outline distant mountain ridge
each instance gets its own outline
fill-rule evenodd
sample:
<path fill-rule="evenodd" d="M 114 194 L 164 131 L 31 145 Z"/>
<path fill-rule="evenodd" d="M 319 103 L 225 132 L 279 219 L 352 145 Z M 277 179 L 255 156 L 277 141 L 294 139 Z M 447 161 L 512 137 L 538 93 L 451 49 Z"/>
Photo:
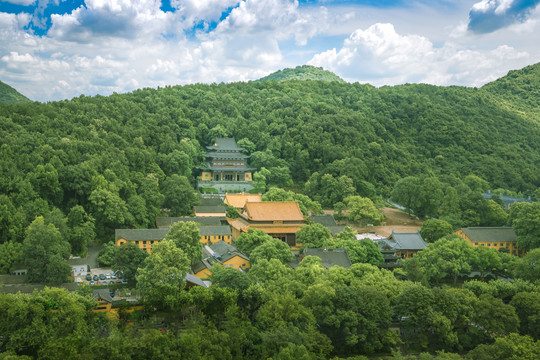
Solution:
<path fill-rule="evenodd" d="M 13 103 L 29 102 L 30 100 L 23 95 L 18 92 L 17 90 L 10 86 L 0 81 L 0 103 L 8 104 Z"/>
<path fill-rule="evenodd" d="M 335 74 L 322 68 L 308 65 L 301 66 L 297 66 L 296 68 L 286 68 L 282 70 L 279 70 L 262 78 L 256 81 L 275 81 L 298 80 L 308 80 L 333 81 L 344 83 L 346 82 L 341 78 Z"/>

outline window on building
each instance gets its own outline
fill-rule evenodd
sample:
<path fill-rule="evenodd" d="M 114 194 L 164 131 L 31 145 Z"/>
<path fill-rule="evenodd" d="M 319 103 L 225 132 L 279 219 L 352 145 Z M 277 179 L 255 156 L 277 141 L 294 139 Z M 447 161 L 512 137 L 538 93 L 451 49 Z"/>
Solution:
<path fill-rule="evenodd" d="M 502 243 L 499 244 L 500 248 L 501 247 L 505 245 Z"/>

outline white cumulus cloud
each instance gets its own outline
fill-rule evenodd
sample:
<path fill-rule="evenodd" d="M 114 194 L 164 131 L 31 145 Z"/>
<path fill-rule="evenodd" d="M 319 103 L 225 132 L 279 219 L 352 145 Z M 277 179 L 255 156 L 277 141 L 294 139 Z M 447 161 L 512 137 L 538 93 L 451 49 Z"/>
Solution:
<path fill-rule="evenodd" d="M 341 49 L 333 49 L 317 54 L 310 60 L 309 64 L 320 66 L 333 71 L 351 81 L 369 82 L 375 85 L 392 85 L 406 83 L 428 83 L 438 85 L 466 85 L 479 86 L 498 77 L 510 68 L 519 68 L 531 61 L 531 55 L 524 51 L 518 51 L 509 45 L 501 45 L 489 51 L 473 50 L 456 43 L 448 42 L 438 48 L 427 38 L 413 34 L 405 35 L 398 34 L 392 24 L 375 24 L 365 30 L 359 29 L 355 31 L 345 40 Z"/>

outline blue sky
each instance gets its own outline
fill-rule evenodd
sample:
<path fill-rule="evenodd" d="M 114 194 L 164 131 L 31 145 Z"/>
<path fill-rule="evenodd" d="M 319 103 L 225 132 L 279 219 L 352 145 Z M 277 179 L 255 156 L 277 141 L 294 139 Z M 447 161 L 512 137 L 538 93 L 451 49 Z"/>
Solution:
<path fill-rule="evenodd" d="M 540 61 L 540 48 L 536 34 L 540 33 L 540 0 L 444 0 L 440 1 L 414 0 L 387 1 L 383 0 L 163 0 L 0 0 L 0 79 L 34 100 L 45 101 L 68 99 L 76 96 L 127 92 L 139 88 L 180 84 L 247 81 L 256 79 L 283 68 L 306 64 L 325 67 L 350 82 L 370 83 L 376 86 L 410 83 L 427 83 L 441 85 L 480 86 L 518 68 Z"/>

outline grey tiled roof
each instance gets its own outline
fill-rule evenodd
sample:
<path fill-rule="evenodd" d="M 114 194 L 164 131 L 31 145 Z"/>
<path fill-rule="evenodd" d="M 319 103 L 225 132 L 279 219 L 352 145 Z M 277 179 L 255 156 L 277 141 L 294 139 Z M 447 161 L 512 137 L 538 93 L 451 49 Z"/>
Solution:
<path fill-rule="evenodd" d="M 234 257 L 235 256 L 239 256 L 247 260 L 249 260 L 247 256 L 238 251 L 235 246 L 228 244 L 224 241 L 219 241 L 209 246 L 214 253 L 216 257 L 220 262 L 224 262 Z"/>
<path fill-rule="evenodd" d="M 310 248 L 306 248 L 303 252 L 303 256 L 315 256 L 320 258 L 324 267 L 329 268 L 335 265 L 340 266 L 345 268 L 349 268 L 352 264 L 348 256 L 346 249 L 326 249 Z"/>
<path fill-rule="evenodd" d="M 120 240 L 118 239 L 123 238 L 129 241 L 162 240 L 164 239 L 169 229 L 167 228 L 161 228 L 157 229 L 115 229 L 115 240 Z"/>
<path fill-rule="evenodd" d="M 329 214 L 322 214 L 320 215 L 312 215 L 308 218 L 310 219 L 315 223 L 317 223 L 323 225 L 327 227 L 332 226 L 337 226 L 337 224 L 333 215 Z"/>
<path fill-rule="evenodd" d="M 229 225 L 225 225 L 221 226 L 198 226 L 201 236 L 221 235 L 225 236 L 226 235 L 232 235 L 231 229 Z"/>
<path fill-rule="evenodd" d="M 186 222 L 190 221 L 206 226 L 212 225 L 217 226 L 226 223 L 226 216 L 214 217 L 205 217 L 194 217 L 156 217 L 156 225 L 158 228 L 165 227 L 169 227 L 176 222 Z"/>
<path fill-rule="evenodd" d="M 202 198 L 201 200 L 201 204 L 199 205 L 205 206 L 209 206 L 224 205 L 223 200 L 219 197 L 215 197 L 217 198 Z"/>
<path fill-rule="evenodd" d="M 393 247 L 396 250 L 421 250 L 427 247 L 427 243 L 423 240 L 419 232 L 413 233 L 397 233 L 393 231 L 390 239 L 395 243 Z"/>
<path fill-rule="evenodd" d="M 200 205 L 202 206 L 196 206 L 194 207 L 195 213 L 226 213 L 227 209 L 227 207 L 223 205 L 205 206 Z"/>
<path fill-rule="evenodd" d="M 341 232 L 345 229 L 345 225 L 337 225 L 337 223 L 335 220 L 334 216 L 330 214 L 323 214 L 319 215 L 312 215 L 308 218 L 310 219 L 315 223 L 320 224 L 326 227 L 327 227 L 331 234 L 333 236 Z"/>
<path fill-rule="evenodd" d="M 514 242 L 518 240 L 515 232 L 513 228 L 509 227 L 470 227 L 460 229 L 474 242 L 505 242 L 510 241 Z"/>
<path fill-rule="evenodd" d="M 193 275 L 188 273 L 185 277 L 184 280 L 186 282 L 190 282 L 197 285 L 204 287 L 208 287 L 202 280 L 197 277 Z"/>
<path fill-rule="evenodd" d="M 210 257 L 208 258 L 209 257 L 205 258 L 201 259 L 203 260 L 198 261 L 191 266 L 192 272 L 195 274 L 205 269 L 213 267 L 212 266 L 214 262 L 215 264 L 215 260 Z"/>

